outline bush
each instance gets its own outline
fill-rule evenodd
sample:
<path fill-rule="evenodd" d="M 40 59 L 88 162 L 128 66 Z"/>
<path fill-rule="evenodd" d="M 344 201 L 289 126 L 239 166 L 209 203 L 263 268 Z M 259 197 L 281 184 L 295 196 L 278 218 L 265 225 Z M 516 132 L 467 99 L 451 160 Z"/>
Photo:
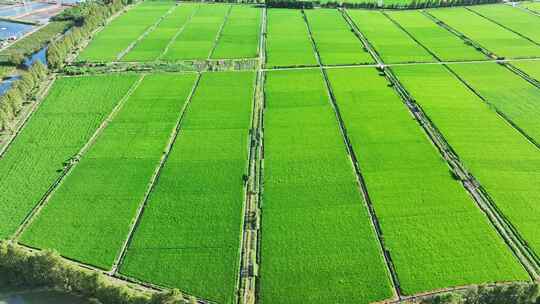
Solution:
<path fill-rule="evenodd" d="M 161 293 L 140 291 L 135 289 L 126 283 L 113 281 L 105 275 L 79 267 L 65 261 L 56 252 L 50 251 L 31 252 L 22 247 L 8 241 L 0 241 L 0 271 L 6 284 L 15 287 L 41 287 L 52 288 L 63 292 L 76 294 L 91 299 L 91 303 L 114 304 L 175 304 L 184 303 L 183 295 L 179 291 L 174 290 Z"/>

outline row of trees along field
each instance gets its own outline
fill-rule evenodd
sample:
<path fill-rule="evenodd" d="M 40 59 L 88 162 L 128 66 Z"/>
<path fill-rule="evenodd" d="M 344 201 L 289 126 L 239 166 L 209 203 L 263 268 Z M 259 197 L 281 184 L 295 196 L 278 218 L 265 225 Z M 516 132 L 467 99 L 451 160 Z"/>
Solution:
<path fill-rule="evenodd" d="M 413 0 L 409 3 L 396 4 L 398 3 L 385 4 L 383 1 L 381 6 L 377 1 L 353 2 L 341 1 L 330 1 L 326 2 L 312 1 L 282 0 L 267 0 L 266 3 L 267 7 L 276 8 L 287 8 L 296 9 L 300 8 L 305 9 L 310 9 L 315 7 L 334 8 L 340 7 L 349 8 L 360 8 L 375 9 L 379 8 L 396 9 L 417 9 L 439 7 L 461 6 L 494 3 L 502 2 L 499 0 Z"/>
<path fill-rule="evenodd" d="M 64 11 L 59 15 L 54 18 L 57 20 L 70 21 L 74 22 L 74 27 L 62 37 L 49 45 L 47 52 L 47 57 L 49 65 L 52 69 L 58 69 L 62 67 L 70 53 L 83 42 L 91 38 L 92 34 L 99 26 L 104 25 L 106 21 L 109 17 L 122 9 L 126 5 L 131 3 L 131 0 L 111 0 L 103 3 L 97 2 L 83 2 L 79 5 Z"/>
<path fill-rule="evenodd" d="M 47 76 L 47 68 L 39 62 L 34 63 L 27 71 L 23 71 L 20 75 L 20 79 L 14 82 L 11 87 L 0 99 L 0 132 L 11 128 L 11 124 L 22 108 L 25 102 L 27 102 L 33 98 L 40 84 Z"/>
<path fill-rule="evenodd" d="M 0 284 L 5 287 L 30 289 L 37 288 L 47 288 L 80 296 L 95 304 L 167 304 L 196 303 L 196 299 L 192 297 L 185 297 L 178 289 L 165 292 L 154 292 L 146 291 L 123 282 L 112 279 L 102 274 L 76 266 L 60 257 L 56 252 L 47 251 L 32 252 L 25 248 L 8 241 L 0 241 Z"/>

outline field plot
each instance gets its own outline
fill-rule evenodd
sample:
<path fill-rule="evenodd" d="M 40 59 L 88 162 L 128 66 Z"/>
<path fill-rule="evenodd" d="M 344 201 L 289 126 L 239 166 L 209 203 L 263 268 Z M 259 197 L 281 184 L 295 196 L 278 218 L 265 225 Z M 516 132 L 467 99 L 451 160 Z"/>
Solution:
<path fill-rule="evenodd" d="M 366 10 L 347 10 L 347 12 L 361 31 L 367 38 L 381 57 L 385 63 L 423 62 L 430 62 L 437 61 L 428 52 L 419 45 L 382 13 L 380 11 Z"/>
<path fill-rule="evenodd" d="M 463 40 L 438 25 L 419 11 L 389 11 L 385 13 L 398 23 L 420 43 L 436 55 L 440 60 L 445 61 L 476 60 L 487 60 L 486 56 L 472 47 L 465 44 Z"/>
<path fill-rule="evenodd" d="M 262 10 L 258 8 L 247 6 L 236 5 L 232 7 L 231 12 L 224 26 L 215 49 L 210 58 L 217 59 L 255 58 L 257 55 L 261 25 Z"/>
<path fill-rule="evenodd" d="M 265 117 L 265 157 L 261 252 L 260 303 L 365 303 L 392 297 L 391 283 L 372 226 L 341 137 L 335 117 L 319 70 L 269 71 L 265 87 L 267 107 Z"/>
<path fill-rule="evenodd" d="M 306 10 L 305 13 L 309 23 L 313 37 L 317 46 L 323 64 L 328 65 L 358 64 L 365 63 L 372 63 L 374 62 L 371 56 L 363 47 L 362 43 L 351 31 L 350 27 L 342 16 L 340 12 L 334 9 L 317 9 L 313 10 Z"/>
<path fill-rule="evenodd" d="M 194 82 L 195 75 L 156 74 L 147 76 L 129 98 L 121 110 L 99 137 L 95 143 L 59 187 L 43 210 L 23 235 L 20 242 L 38 248 L 54 248 L 62 255 L 106 269 L 110 268 L 127 235 L 136 210 L 143 198 L 151 178 L 158 164 L 179 116 L 181 108 Z"/>
<path fill-rule="evenodd" d="M 175 35 L 181 30 L 183 25 L 188 21 L 193 14 L 199 7 L 197 4 L 183 3 L 178 7 L 160 23 L 156 29 L 150 33 L 131 50 L 127 55 L 122 58 L 122 61 L 152 61 L 157 59 L 164 51 Z"/>
<path fill-rule="evenodd" d="M 536 57 L 540 56 L 540 47 L 535 44 L 508 30 L 464 8 L 444 8 L 442 9 L 430 9 L 428 12 L 451 27 L 478 43 L 485 48 L 499 56 L 510 58 L 523 58 Z"/>
<path fill-rule="evenodd" d="M 80 55 L 78 60 L 83 61 L 115 61 L 120 53 L 125 50 L 151 26 L 158 21 L 160 17 L 173 7 L 174 2 L 159 2 L 152 1 L 148 2 L 144 2 L 131 9 L 123 15 L 114 20 L 100 32 L 99 32 L 88 46 Z"/>
<path fill-rule="evenodd" d="M 538 186 L 540 179 L 540 151 L 507 123 L 442 66 L 424 66 L 397 67 L 393 68 L 402 82 L 445 137 L 465 165 L 484 187 L 502 212 L 516 228 L 536 253 L 540 253 L 540 236 L 537 231 L 540 220 L 540 210 L 537 203 L 540 198 L 540 190 Z M 516 272 L 515 279 L 527 279 L 523 273 Z"/>
<path fill-rule="evenodd" d="M 488 63 L 484 64 L 460 64 L 449 66 L 462 78 L 501 112 L 538 143 L 540 143 L 540 103 L 540 90 L 511 71 L 504 67 L 495 63 Z"/>
<path fill-rule="evenodd" d="M 152 194 L 121 269 L 122 273 L 147 281 L 167 286 L 175 287 L 220 303 L 233 303 L 238 272 L 243 203 L 244 198 L 242 176 L 246 171 L 251 106 L 253 98 L 254 73 L 204 73 L 189 107 L 178 138 Z"/>
<path fill-rule="evenodd" d="M 312 44 L 310 40 L 308 30 L 303 18 L 301 11 L 297 10 L 279 9 L 267 9 L 267 31 L 266 52 L 267 60 L 266 67 L 291 66 L 313 66 L 317 65 L 316 59 Z"/>
<path fill-rule="evenodd" d="M 174 61 L 196 59 L 207 59 L 215 45 L 220 29 L 224 23 L 231 9 L 231 5 L 217 4 L 201 5 L 197 11 L 192 17 L 178 37 L 171 44 L 163 56 L 163 60 Z"/>
<path fill-rule="evenodd" d="M 522 71 L 524 72 L 534 79 L 540 82 L 540 61 L 514 61 L 513 60 L 512 65 L 518 68 Z"/>
<path fill-rule="evenodd" d="M 507 281 L 522 277 L 524 270 L 484 215 L 459 182 L 452 178 L 447 165 L 416 122 L 412 120 L 409 111 L 392 89 L 388 88 L 386 79 L 378 75 L 376 69 L 331 69 L 328 73 L 334 92 L 366 182 L 369 193 L 381 225 L 386 247 L 390 251 L 403 293 L 408 295 L 447 287 L 498 281 Z"/>
<path fill-rule="evenodd" d="M 7 238 L 16 230 L 25 217 L 38 202 L 46 191 L 61 174 L 57 170 L 63 169 L 63 163 L 72 158 L 85 144 L 103 120 L 127 91 L 135 80 L 134 76 L 101 76 L 82 78 L 59 78 L 37 111 L 0 160 L 0 187 L 2 191 L 0 209 L 0 238 Z M 75 107 L 74 101 L 78 102 Z"/>
<path fill-rule="evenodd" d="M 508 5 L 499 5 L 481 5 L 468 7 L 472 10 L 483 16 L 512 30 L 530 39 L 538 44 L 540 41 L 540 18 L 534 15 L 517 8 L 512 7 Z"/>
<path fill-rule="evenodd" d="M 540 2 L 522 2 L 524 3 L 520 3 L 519 5 L 524 7 L 530 10 L 535 12 L 540 13 Z"/>

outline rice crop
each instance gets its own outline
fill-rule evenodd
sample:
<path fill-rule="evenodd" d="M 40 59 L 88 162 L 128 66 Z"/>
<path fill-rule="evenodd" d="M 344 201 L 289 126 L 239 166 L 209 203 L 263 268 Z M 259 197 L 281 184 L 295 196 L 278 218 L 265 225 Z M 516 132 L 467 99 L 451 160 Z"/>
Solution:
<path fill-rule="evenodd" d="M 134 76 L 123 76 L 113 75 L 107 76 L 58 78 L 48 95 L 6 152 L 0 159 L 0 186 L 2 193 L 0 208 L 0 238 L 6 238 L 15 232 L 17 228 L 53 183 L 60 175 L 65 163 L 74 157 L 85 144 L 116 104 L 128 90 L 135 80 Z"/>
<path fill-rule="evenodd" d="M 526 81 L 519 76 L 503 66 L 495 63 L 487 63 L 474 65 L 468 64 L 463 64 L 451 65 L 450 68 L 454 71 L 476 91 L 482 95 L 488 102 L 525 132 L 529 136 L 533 138 L 536 142 L 540 143 L 540 122 L 538 118 L 540 115 L 540 91 L 537 87 Z"/>
<path fill-rule="evenodd" d="M 517 8 L 508 5 L 481 5 L 477 6 L 471 6 L 470 9 L 485 17 L 506 27 L 532 40 L 538 44 L 540 41 L 540 19 L 539 17 Z"/>
<path fill-rule="evenodd" d="M 484 103 L 456 78 L 442 66 L 411 66 L 393 68 L 402 82 L 435 124 L 458 155 L 461 161 L 479 181 L 481 185 L 485 188 L 504 216 L 514 225 L 537 255 L 540 251 L 540 237 L 537 231 L 537 224 L 540 220 L 540 210 L 535 207 L 540 194 L 538 183 L 540 176 L 540 154 L 537 147 L 532 144 L 501 118 L 494 110 Z M 526 276 L 521 272 L 515 272 L 515 280 L 525 280 Z"/>
<path fill-rule="evenodd" d="M 379 54 L 385 63 L 423 62 L 431 62 L 436 60 L 430 54 L 398 27 L 394 24 L 384 14 L 379 11 L 367 10 L 346 10 L 359 29 L 367 38 L 372 45 Z"/>
<path fill-rule="evenodd" d="M 301 11 L 295 10 L 267 9 L 267 30 L 266 53 L 267 61 L 265 65 L 269 67 L 288 66 L 312 66 L 317 65 L 317 62 L 306 24 L 305 23 Z"/>
<path fill-rule="evenodd" d="M 490 51 L 501 57 L 512 58 L 523 58 L 540 56 L 540 47 L 535 44 L 504 28 L 464 8 L 445 8 L 441 9 L 430 9 L 428 12 L 451 27 L 478 43 Z"/>
<path fill-rule="evenodd" d="M 173 7 L 174 2 L 157 2 L 152 1 L 139 4 L 114 20 L 94 37 L 86 49 L 82 51 L 78 58 L 81 61 L 115 61 L 119 54 L 125 50 L 151 26 L 157 22 L 167 11 Z"/>
<path fill-rule="evenodd" d="M 414 10 L 400 11 L 389 11 L 385 13 L 397 22 L 410 34 L 418 41 L 436 55 L 440 60 L 445 61 L 478 60 L 487 60 L 486 56 L 479 51 L 475 50 L 472 46 L 465 44 L 463 40 L 438 25 L 419 11 Z"/>
<path fill-rule="evenodd" d="M 239 265 L 240 239 L 242 233 L 243 187 L 243 175 L 246 171 L 254 77 L 252 72 L 205 73 L 203 74 L 182 126 L 181 132 L 159 178 L 121 269 L 122 273 L 147 281 L 167 286 L 180 288 L 188 292 L 221 303 L 234 303 Z"/>
<path fill-rule="evenodd" d="M 180 114 L 180 110 L 190 91 L 195 79 L 193 75 L 155 74 L 147 76 L 129 98 L 121 110 L 114 119 L 100 135 L 97 140 L 59 187 L 43 210 L 22 236 L 21 242 L 36 248 L 53 248 L 64 256 L 105 269 L 110 269 L 126 238 L 137 209 L 143 198 Z M 169 89 L 163 91 L 163 85 Z"/>
<path fill-rule="evenodd" d="M 331 9 L 319 9 L 315 10 L 306 10 L 305 13 L 309 22 L 312 34 L 321 58 L 322 63 L 328 65 L 352 64 L 363 63 L 373 63 L 374 61 L 370 54 L 364 48 L 361 41 L 354 35 L 339 11 Z"/>
<path fill-rule="evenodd" d="M 418 125 L 411 117 L 407 108 L 395 92 L 387 86 L 388 82 L 373 69 L 332 69 L 327 71 L 345 124 L 354 149 L 381 227 L 387 249 L 390 253 L 403 293 L 408 295 L 447 287 L 492 282 L 503 282 L 526 277 L 524 270 L 480 209 L 459 182 L 453 178 L 446 163 Z"/>
<path fill-rule="evenodd" d="M 391 285 L 374 231 L 349 159 L 319 70 L 268 71 L 265 87 L 266 95 L 265 127 L 264 190 L 263 197 L 260 284 L 260 303 L 304 303 L 308 302 L 333 303 L 365 303 L 390 298 L 392 294 Z"/>
<path fill-rule="evenodd" d="M 262 10 L 256 7 L 237 5 L 233 6 L 225 24 L 211 58 L 216 59 L 226 59 L 253 58 L 257 57 L 258 53 L 259 36 L 261 27 Z"/>
<path fill-rule="evenodd" d="M 127 55 L 122 58 L 122 61 L 152 61 L 157 59 L 165 50 L 175 35 L 181 30 L 183 25 L 188 21 L 193 13 L 198 9 L 199 5 L 187 3 L 183 3 L 178 7 L 160 23 L 156 29 L 150 33 L 131 50 Z"/>
<path fill-rule="evenodd" d="M 214 4 L 212 5 L 201 5 L 180 34 L 170 45 L 167 51 L 163 54 L 163 59 L 169 61 L 174 61 L 196 59 L 207 59 L 214 47 L 218 37 L 219 31 L 224 22 L 226 17 L 231 9 L 230 5 L 220 4 Z"/>

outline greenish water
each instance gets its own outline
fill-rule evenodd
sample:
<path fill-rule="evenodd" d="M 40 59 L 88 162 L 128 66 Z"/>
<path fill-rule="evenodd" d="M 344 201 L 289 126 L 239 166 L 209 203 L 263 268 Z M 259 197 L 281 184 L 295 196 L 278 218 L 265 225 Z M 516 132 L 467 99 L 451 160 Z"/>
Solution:
<path fill-rule="evenodd" d="M 73 296 L 54 291 L 19 291 L 15 292 L 4 293 L 0 292 L 0 304 L 87 304 L 88 302 L 80 298 Z"/>

